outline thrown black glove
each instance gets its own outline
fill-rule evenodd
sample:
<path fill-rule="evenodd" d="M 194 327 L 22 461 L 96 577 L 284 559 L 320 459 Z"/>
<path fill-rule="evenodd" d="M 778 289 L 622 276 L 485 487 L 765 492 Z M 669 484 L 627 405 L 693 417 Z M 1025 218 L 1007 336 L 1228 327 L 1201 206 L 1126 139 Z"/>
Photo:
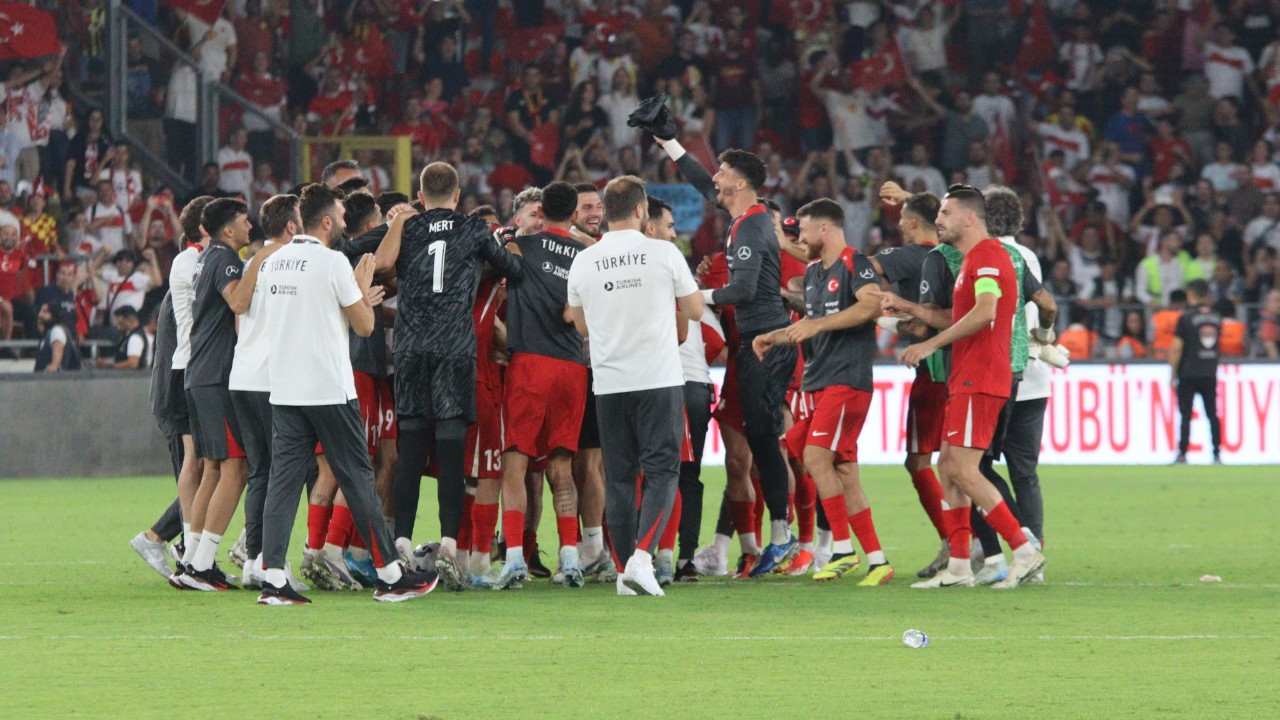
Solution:
<path fill-rule="evenodd" d="M 634 127 L 647 132 L 661 140 L 669 140 L 675 137 L 677 130 L 676 122 L 666 104 L 667 96 L 664 92 L 645 100 L 629 115 L 627 123 L 629 127 Z"/>

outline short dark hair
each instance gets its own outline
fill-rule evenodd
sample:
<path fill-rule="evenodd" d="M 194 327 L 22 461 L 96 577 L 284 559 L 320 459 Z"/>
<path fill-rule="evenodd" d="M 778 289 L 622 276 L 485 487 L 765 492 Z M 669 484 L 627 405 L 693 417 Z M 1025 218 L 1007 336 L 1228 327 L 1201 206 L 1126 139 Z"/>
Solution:
<path fill-rule="evenodd" d="M 376 202 L 380 212 L 385 216 L 388 211 L 397 205 L 406 204 L 411 200 L 405 193 L 391 191 L 387 191 L 382 193 L 377 197 Z"/>
<path fill-rule="evenodd" d="M 934 225 L 941 204 L 938 198 L 931 193 L 926 192 L 913 194 L 904 204 L 904 212 L 911 212 L 929 225 Z"/>
<path fill-rule="evenodd" d="M 429 200 L 450 200 L 459 187 L 459 179 L 456 169 L 447 163 L 436 161 L 425 166 L 420 175 L 420 186 L 423 196 Z"/>
<path fill-rule="evenodd" d="M 562 181 L 549 183 L 542 191 L 542 209 L 545 219 L 552 222 L 564 222 L 569 220 L 577 210 L 578 194 L 574 186 Z"/>
<path fill-rule="evenodd" d="M 1182 289 L 1177 289 L 1170 292 L 1169 301 L 1169 305 L 1180 304 L 1186 304 L 1187 300 L 1187 292 Z"/>
<path fill-rule="evenodd" d="M 1194 279 L 1187 283 L 1185 289 L 1188 299 L 1194 296 L 1199 299 L 1206 299 L 1210 297 L 1211 293 L 1210 287 L 1207 281 L 1203 279 Z"/>
<path fill-rule="evenodd" d="M 774 200 L 770 198 L 765 198 L 760 201 L 767 209 L 773 212 L 781 213 L 783 208 Z"/>
<path fill-rule="evenodd" d="M 370 185 L 369 181 L 362 176 L 358 176 L 349 179 L 335 187 L 343 197 L 362 191 L 367 191 Z"/>
<path fill-rule="evenodd" d="M 118 318 L 123 318 L 127 319 L 140 320 L 139 312 L 131 305 L 124 305 L 114 310 L 113 315 Z"/>
<path fill-rule="evenodd" d="M 589 182 L 581 182 L 574 185 L 575 189 L 579 194 L 588 193 L 600 193 L 600 188 L 593 183 Z"/>
<path fill-rule="evenodd" d="M 656 218 L 661 216 L 664 211 L 668 212 L 672 212 L 672 206 L 667 202 L 660 198 L 653 196 L 648 196 L 648 213 L 651 218 Z"/>
<path fill-rule="evenodd" d="M 995 237 L 1019 235 L 1024 223 L 1024 216 L 1021 202 L 1014 190 L 1002 185 L 993 185 L 986 188 L 983 193 L 986 210 L 988 232 Z"/>
<path fill-rule="evenodd" d="M 471 217 L 499 217 L 499 213 L 495 207 L 487 204 L 483 204 L 478 206 L 471 211 L 468 216 Z"/>
<path fill-rule="evenodd" d="M 611 223 L 628 219 L 636 206 L 644 204 L 647 212 L 647 198 L 644 179 L 630 175 L 624 175 L 613 179 L 606 185 L 603 200 L 606 221 Z"/>
<path fill-rule="evenodd" d="M 721 153 L 718 157 L 719 162 L 725 164 L 744 178 L 753 190 L 759 190 L 767 180 L 767 171 L 764 162 L 757 156 L 747 151 L 736 149 L 729 149 Z"/>
<path fill-rule="evenodd" d="M 325 184 L 329 184 L 340 170 L 359 170 L 359 164 L 354 160 L 346 159 L 348 160 L 340 160 L 332 162 L 325 166 L 321 175 L 321 182 Z"/>
<path fill-rule="evenodd" d="M 289 221 L 298 219 L 299 197 L 295 195 L 284 194 L 271 197 L 262 205 L 260 212 L 260 221 L 266 238 L 275 238 L 281 236 L 285 231 Z"/>
<path fill-rule="evenodd" d="M 210 237 L 216 239 L 221 230 L 227 225 L 234 221 L 238 214 L 247 214 L 247 206 L 243 201 L 232 198 L 217 198 L 207 204 L 201 214 L 201 224 Z"/>
<path fill-rule="evenodd" d="M 334 204 L 340 200 L 338 192 L 326 185 L 317 183 L 306 186 L 300 197 L 300 215 L 305 229 L 318 227 L 321 221 L 333 210 Z"/>
<path fill-rule="evenodd" d="M 364 227 L 373 219 L 380 216 L 376 203 L 372 195 L 362 192 L 358 192 L 347 196 L 344 200 L 344 224 L 353 236 L 363 231 Z"/>
<path fill-rule="evenodd" d="M 796 210 L 796 218 L 808 217 L 819 220 L 826 220 L 843 227 L 845 218 L 843 210 L 839 204 L 830 199 L 822 198 L 812 201 Z"/>
<path fill-rule="evenodd" d="M 210 196 L 200 196 L 187 203 L 180 214 L 179 221 L 182 231 L 184 240 L 189 243 L 198 243 L 201 239 L 200 227 L 203 210 L 214 198 Z"/>
<path fill-rule="evenodd" d="M 981 192 L 971 186 L 962 184 L 954 184 L 949 187 L 944 198 L 958 201 L 966 208 L 972 210 L 980 220 L 985 222 L 986 212 L 986 206 L 985 199 Z"/>

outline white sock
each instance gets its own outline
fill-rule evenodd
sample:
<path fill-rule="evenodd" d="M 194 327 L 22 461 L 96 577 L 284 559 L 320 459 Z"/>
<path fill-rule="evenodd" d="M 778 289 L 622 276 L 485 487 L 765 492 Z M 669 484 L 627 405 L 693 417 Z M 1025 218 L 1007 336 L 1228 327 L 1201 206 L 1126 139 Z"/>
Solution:
<path fill-rule="evenodd" d="M 998 566 L 1005 563 L 1005 559 L 1002 553 L 993 557 L 988 557 L 984 559 L 984 566 Z"/>
<path fill-rule="evenodd" d="M 283 588 L 287 582 L 287 578 L 284 570 L 277 568 L 272 568 L 264 570 L 263 577 L 264 582 L 278 588 Z"/>
<path fill-rule="evenodd" d="M 731 536 L 727 535 L 717 534 L 714 537 L 712 545 L 720 555 L 727 555 L 731 541 Z"/>
<path fill-rule="evenodd" d="M 581 556 L 585 564 L 591 564 L 598 560 L 603 553 L 603 534 L 602 527 L 584 527 L 581 544 L 582 548 Z"/>
<path fill-rule="evenodd" d="M 885 554 L 882 550 L 869 553 L 866 553 L 866 560 L 869 565 L 873 566 L 878 565 L 887 564 L 887 559 Z"/>
<path fill-rule="evenodd" d="M 846 540 L 835 541 L 832 546 L 832 553 L 836 555 L 846 555 L 854 552 L 851 538 Z"/>
<path fill-rule="evenodd" d="M 833 539 L 833 535 L 831 530 L 826 530 L 818 529 L 816 534 L 817 540 L 816 546 L 818 550 L 822 550 L 825 551 L 830 549 Z"/>
<path fill-rule="evenodd" d="M 790 541 L 790 530 L 789 523 L 785 520 L 772 520 L 770 523 L 770 544 L 777 545 L 783 545 Z"/>
<path fill-rule="evenodd" d="M 182 525 L 183 529 L 184 553 L 186 548 L 190 548 L 192 544 L 198 542 L 198 540 L 194 535 L 191 528 L 191 524 L 184 522 Z"/>
<path fill-rule="evenodd" d="M 446 554 L 455 559 L 457 558 L 457 547 L 456 538 L 442 537 L 440 544 L 440 551 L 442 554 Z"/>
<path fill-rule="evenodd" d="M 335 544 L 326 542 L 321 551 L 329 560 L 337 564 L 343 562 L 342 558 L 343 548 Z"/>
<path fill-rule="evenodd" d="M 522 547 L 508 547 L 506 554 L 506 563 L 519 562 L 523 562 L 524 560 Z"/>
<path fill-rule="evenodd" d="M 1034 556 L 1036 551 L 1030 542 L 1029 541 L 1013 551 L 1013 553 L 1015 560 L 1026 560 Z"/>
<path fill-rule="evenodd" d="M 671 565 L 673 561 L 673 551 L 668 549 L 660 549 L 657 554 L 659 561 L 668 565 Z"/>
<path fill-rule="evenodd" d="M 754 533 L 749 532 L 740 534 L 739 535 L 740 546 L 743 553 L 751 555 L 760 555 L 760 550 L 756 541 L 756 537 Z"/>
<path fill-rule="evenodd" d="M 802 550 L 807 551 L 811 553 L 815 550 L 815 543 L 811 541 L 811 542 L 801 544 L 800 547 Z"/>
<path fill-rule="evenodd" d="M 969 560 L 965 558 L 956 558 L 949 558 L 947 570 L 950 574 L 954 575 L 967 576 L 972 574 L 972 571 Z"/>
<path fill-rule="evenodd" d="M 489 571 L 491 566 L 489 554 L 481 552 L 475 552 L 471 554 L 469 569 L 471 573 L 478 576 L 483 575 Z"/>
<path fill-rule="evenodd" d="M 369 559 L 371 556 L 370 550 L 351 547 L 347 550 L 351 555 L 353 560 L 362 561 Z"/>
<path fill-rule="evenodd" d="M 572 545 L 568 545 L 561 547 L 559 553 L 562 566 L 567 560 L 576 564 L 581 564 L 579 560 L 579 552 L 577 547 Z"/>
<path fill-rule="evenodd" d="M 192 563 L 196 553 L 201 543 L 202 533 L 191 531 L 188 535 L 185 545 L 184 552 L 182 559 L 183 563 L 189 565 Z"/>
<path fill-rule="evenodd" d="M 197 551 L 191 562 L 193 568 L 198 571 L 207 570 L 211 568 L 215 560 L 216 555 L 222 536 L 206 530 L 203 532 L 199 546 Z"/>
<path fill-rule="evenodd" d="M 387 584 L 393 584 L 399 581 L 402 576 L 402 571 L 399 562 L 393 562 L 383 567 L 376 568 L 376 573 L 379 580 Z"/>

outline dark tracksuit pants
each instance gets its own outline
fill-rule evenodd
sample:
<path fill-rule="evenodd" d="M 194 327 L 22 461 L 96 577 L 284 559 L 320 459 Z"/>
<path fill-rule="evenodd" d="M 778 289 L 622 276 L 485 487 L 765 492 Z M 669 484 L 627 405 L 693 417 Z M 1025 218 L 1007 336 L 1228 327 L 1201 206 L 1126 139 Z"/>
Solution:
<path fill-rule="evenodd" d="M 273 405 L 272 424 L 273 428 L 272 459 L 263 518 L 263 569 L 283 569 L 290 536 L 297 512 L 299 492 L 306 481 L 310 467 L 315 465 L 314 455 L 317 439 L 323 446 L 325 455 L 347 502 L 356 529 L 372 553 L 375 566 L 383 567 L 397 558 L 392 536 L 383 518 L 381 502 L 375 491 L 374 474 L 369 458 L 363 423 L 356 400 L 346 404 L 318 406 L 297 406 Z"/>
<path fill-rule="evenodd" d="M 181 510 L 178 498 L 175 497 L 171 504 L 166 509 L 151 528 L 152 532 L 159 536 L 163 542 L 168 542 L 178 537 L 182 531 L 182 525 Z M 170 436 L 168 443 L 175 480 L 179 477 L 185 457 L 185 450 L 182 440 L 182 435 Z"/>
<path fill-rule="evenodd" d="M 248 466 L 244 506 L 244 522 L 246 534 L 246 550 L 249 558 L 254 558 L 262 551 L 263 515 L 271 466 L 272 422 L 272 407 L 270 403 L 270 393 L 265 391 L 231 391 L 232 404 L 240 426 L 242 440 Z"/>
<path fill-rule="evenodd" d="M 775 346 L 761 361 L 750 347 L 755 335 L 744 335 L 736 360 L 739 398 L 742 410 L 745 437 L 752 452 L 753 459 L 760 476 L 761 487 L 771 520 L 787 520 L 789 513 L 788 469 L 778 441 L 783 429 L 783 410 L 786 392 L 794 373 L 798 357 L 798 348 L 791 344 Z"/>
<path fill-rule="evenodd" d="M 1177 395 L 1181 421 L 1179 447 L 1180 454 L 1186 455 L 1190 440 L 1190 427 L 1193 410 L 1194 397 L 1198 394 L 1201 398 L 1210 427 L 1213 452 L 1216 457 L 1221 451 L 1221 428 L 1220 419 L 1217 414 L 1216 391 L 1216 376 L 1178 378 Z"/>
<path fill-rule="evenodd" d="M 679 559 L 691 559 L 696 551 L 699 539 L 702 516 L 704 486 L 700 479 L 703 450 L 711 414 L 711 406 L 713 399 L 713 385 L 706 383 L 686 382 L 683 389 L 684 407 L 687 415 L 694 460 L 681 463 L 678 486 L 682 501 L 682 512 L 679 530 Z"/>
<path fill-rule="evenodd" d="M 1004 454 L 1010 479 L 1020 512 L 1020 521 L 1034 533 L 1037 538 L 1043 540 L 1043 503 L 1038 474 L 1038 463 L 1043 433 L 1043 427 L 1048 397 L 1015 402 L 1004 446 Z"/>
<path fill-rule="evenodd" d="M 618 568 L 622 569 L 637 548 L 654 554 L 670 515 L 680 476 L 680 451 L 683 432 L 683 386 L 596 395 L 598 416 L 608 420 L 600 424 L 602 451 L 606 482 L 606 521 Z M 644 474 L 641 500 L 637 505 L 636 480 L 642 470 Z"/>

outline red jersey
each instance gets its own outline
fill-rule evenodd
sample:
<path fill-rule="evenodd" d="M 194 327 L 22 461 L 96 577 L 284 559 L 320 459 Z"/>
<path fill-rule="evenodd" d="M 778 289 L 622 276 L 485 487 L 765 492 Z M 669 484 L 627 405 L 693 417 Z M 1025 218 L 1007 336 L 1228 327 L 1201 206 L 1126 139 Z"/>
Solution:
<path fill-rule="evenodd" d="M 956 341 L 952 346 L 952 363 L 947 388 L 952 395 L 980 393 L 997 397 L 1009 397 L 1012 385 L 1011 352 L 1013 324 L 1019 303 L 1018 285 L 1011 259 L 999 241 L 988 238 L 975 245 L 964 257 L 953 291 L 953 322 L 957 322 L 976 306 L 975 283 L 988 280 L 994 281 L 1000 290 L 996 318 L 992 324 L 967 337 Z"/>
<path fill-rule="evenodd" d="M 473 314 L 477 343 L 477 385 L 499 393 L 495 396 L 501 398 L 502 376 L 502 367 L 490 358 L 493 348 L 493 332 L 501 303 L 500 294 L 500 287 L 497 281 L 492 279 L 481 280 L 473 310 Z"/>
<path fill-rule="evenodd" d="M 11 300 L 27 291 L 27 271 L 30 260 L 26 249 L 21 245 L 17 245 L 11 250 L 0 250 L 0 298 Z"/>

